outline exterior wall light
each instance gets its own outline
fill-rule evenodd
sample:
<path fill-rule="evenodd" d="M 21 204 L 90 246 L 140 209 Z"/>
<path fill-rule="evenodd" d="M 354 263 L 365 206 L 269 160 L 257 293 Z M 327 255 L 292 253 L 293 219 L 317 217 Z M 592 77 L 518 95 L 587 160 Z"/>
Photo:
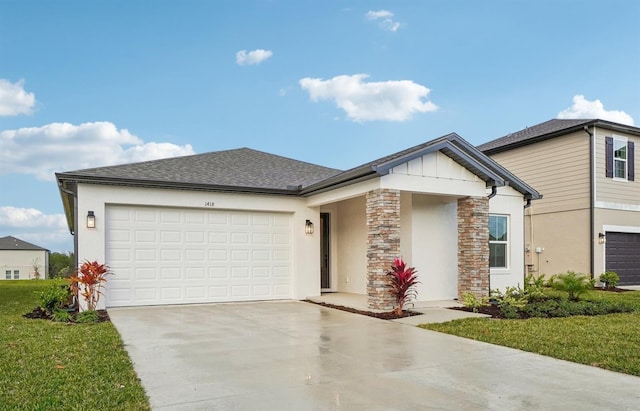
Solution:
<path fill-rule="evenodd" d="M 314 226 L 312 222 L 310 220 L 306 220 L 305 227 L 305 233 L 309 235 L 313 234 L 314 230 Z"/>
<path fill-rule="evenodd" d="M 598 240 L 599 244 L 605 244 L 606 242 L 606 234 L 601 232 L 598 235 Z"/>
<path fill-rule="evenodd" d="M 95 218 L 94 211 L 88 211 L 86 225 L 87 223 L 87 228 L 95 228 Z"/>

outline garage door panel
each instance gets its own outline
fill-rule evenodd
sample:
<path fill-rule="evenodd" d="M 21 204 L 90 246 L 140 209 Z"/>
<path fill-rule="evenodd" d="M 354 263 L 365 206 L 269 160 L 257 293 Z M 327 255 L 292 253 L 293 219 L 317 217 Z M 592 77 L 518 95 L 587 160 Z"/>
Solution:
<path fill-rule="evenodd" d="M 170 209 L 157 207 L 107 206 L 107 262 L 115 273 L 107 282 L 107 306 L 146 305 L 291 298 L 291 263 L 291 218 L 289 214 L 213 210 Z"/>
<path fill-rule="evenodd" d="M 606 264 L 606 270 L 616 272 L 620 278 L 620 285 L 640 285 L 640 233 L 631 233 L 607 232 L 606 236 L 607 240 L 605 250 Z"/>

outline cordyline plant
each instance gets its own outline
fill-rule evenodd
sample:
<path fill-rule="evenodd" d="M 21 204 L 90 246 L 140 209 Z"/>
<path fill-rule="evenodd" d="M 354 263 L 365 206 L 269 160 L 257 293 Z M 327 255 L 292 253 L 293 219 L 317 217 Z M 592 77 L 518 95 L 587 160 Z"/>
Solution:
<path fill-rule="evenodd" d="M 111 274 L 108 267 L 104 264 L 100 264 L 96 261 L 91 262 L 85 261 L 69 280 L 71 283 L 71 289 L 75 295 L 83 297 L 86 303 L 86 308 L 89 312 L 95 310 L 101 295 L 103 294 L 101 290 L 107 280 L 106 275 Z"/>
<path fill-rule="evenodd" d="M 387 275 L 391 278 L 390 283 L 395 300 L 395 304 L 394 313 L 401 316 L 405 305 L 415 298 L 417 298 L 417 291 L 414 287 L 420 283 L 417 279 L 417 274 L 414 267 L 406 267 L 406 263 L 400 258 L 394 258 L 394 262 L 391 267 L 391 271 Z"/>

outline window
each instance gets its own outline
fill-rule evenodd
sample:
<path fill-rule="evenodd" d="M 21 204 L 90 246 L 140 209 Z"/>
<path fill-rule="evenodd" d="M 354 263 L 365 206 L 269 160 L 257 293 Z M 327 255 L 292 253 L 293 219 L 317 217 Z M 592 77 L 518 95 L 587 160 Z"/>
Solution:
<path fill-rule="evenodd" d="M 5 278 L 10 280 L 11 278 L 11 270 L 6 270 L 5 273 L 6 277 Z"/>
<path fill-rule="evenodd" d="M 14 273 L 14 279 L 19 279 L 19 270 L 14 270 L 13 275 Z"/>
<path fill-rule="evenodd" d="M 627 179 L 627 145 L 625 141 L 615 139 L 613 140 L 614 160 L 614 178 Z"/>
<path fill-rule="evenodd" d="M 634 181 L 635 174 L 634 169 L 634 142 L 630 141 L 624 138 L 605 137 L 606 163 L 606 177 L 623 180 Z"/>
<path fill-rule="evenodd" d="M 490 253 L 489 257 L 490 263 L 490 268 L 507 268 L 508 233 L 508 220 L 507 216 L 495 215 L 489 215 L 489 249 Z"/>

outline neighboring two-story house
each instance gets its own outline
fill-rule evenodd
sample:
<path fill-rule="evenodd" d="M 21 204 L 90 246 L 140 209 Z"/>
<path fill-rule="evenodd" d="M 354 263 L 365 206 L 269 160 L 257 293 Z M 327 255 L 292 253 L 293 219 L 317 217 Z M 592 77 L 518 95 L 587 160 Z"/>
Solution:
<path fill-rule="evenodd" d="M 0 280 L 34 279 L 38 278 L 45 279 L 49 269 L 49 250 L 11 236 L 0 237 Z"/>
<path fill-rule="evenodd" d="M 634 174 L 639 165 L 634 152 L 640 140 L 640 128 L 596 119 L 565 120 L 555 119 L 519 131 L 480 145 L 478 148 L 539 191 L 544 197 L 525 209 L 525 262 L 530 273 L 552 275 L 570 270 L 590 274 L 597 278 L 603 271 L 615 271 L 620 275 L 620 285 L 640 285 L 640 183 Z"/>

